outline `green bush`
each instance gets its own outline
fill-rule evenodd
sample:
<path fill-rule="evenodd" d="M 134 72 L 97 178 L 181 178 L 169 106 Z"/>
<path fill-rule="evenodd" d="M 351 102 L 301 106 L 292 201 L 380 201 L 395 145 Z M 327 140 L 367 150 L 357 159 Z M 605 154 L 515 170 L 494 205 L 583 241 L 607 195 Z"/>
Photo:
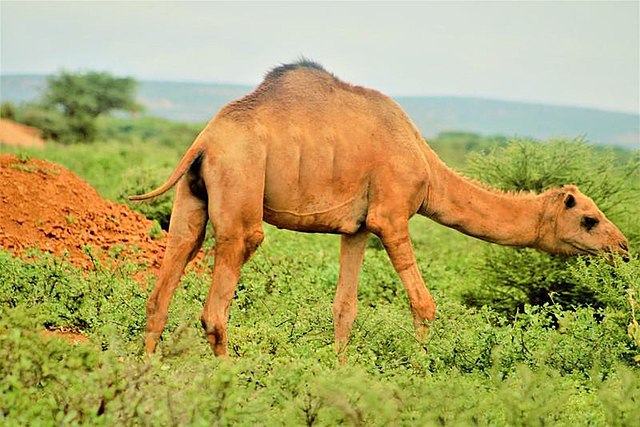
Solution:
<path fill-rule="evenodd" d="M 0 105 L 0 118 L 5 119 L 11 120 L 15 120 L 16 116 L 16 109 L 15 105 L 11 102 L 2 102 Z"/>
<path fill-rule="evenodd" d="M 162 185 L 170 175 L 173 169 L 168 168 L 144 168 L 139 168 L 131 169 L 123 175 L 123 184 L 118 197 L 118 201 L 127 205 L 132 209 L 141 213 L 149 219 L 157 221 L 164 230 L 168 230 L 173 202 L 173 190 L 163 195 L 151 200 L 139 202 L 135 202 L 128 200 L 128 196 L 133 195 L 146 193 L 155 189 Z"/>
<path fill-rule="evenodd" d="M 64 142 L 68 142 L 72 140 L 72 132 L 68 122 L 61 112 L 53 109 L 49 109 L 37 104 L 30 104 L 18 109 L 16 116 L 16 120 L 29 126 L 34 127 L 42 131 L 44 138 Z"/>
<path fill-rule="evenodd" d="M 35 262 L 25 263 L 0 250 L 0 314 L 18 308 L 34 310 L 34 317 L 44 328 L 57 329 L 61 328 L 93 334 L 106 335 L 115 321 L 127 331 L 127 340 L 135 340 L 137 335 L 143 328 L 141 321 L 144 321 L 144 294 L 139 284 L 131 278 L 137 267 L 130 264 L 121 264 L 116 270 L 109 270 L 99 264 L 91 274 L 84 276 L 75 268 L 51 255 L 40 255 L 34 251 L 32 255 L 38 258 Z"/>

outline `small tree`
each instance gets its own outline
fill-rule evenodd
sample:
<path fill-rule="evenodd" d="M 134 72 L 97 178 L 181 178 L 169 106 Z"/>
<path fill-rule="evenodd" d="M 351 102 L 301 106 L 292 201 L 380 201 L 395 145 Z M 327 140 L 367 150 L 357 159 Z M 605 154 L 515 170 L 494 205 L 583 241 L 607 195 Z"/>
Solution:
<path fill-rule="evenodd" d="M 43 98 L 43 104 L 61 111 L 67 120 L 70 132 L 72 138 L 86 142 L 92 140 L 96 133 L 96 118 L 100 115 L 115 110 L 122 110 L 134 112 L 141 110 L 141 106 L 135 102 L 136 81 L 131 78 L 119 78 L 103 72 L 73 73 L 63 71 L 58 75 L 48 79 L 48 85 Z"/>

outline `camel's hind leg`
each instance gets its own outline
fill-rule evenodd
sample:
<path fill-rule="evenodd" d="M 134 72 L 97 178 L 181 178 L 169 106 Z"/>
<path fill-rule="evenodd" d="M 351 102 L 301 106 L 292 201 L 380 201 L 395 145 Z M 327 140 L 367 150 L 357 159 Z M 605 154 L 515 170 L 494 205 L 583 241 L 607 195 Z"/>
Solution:
<path fill-rule="evenodd" d="M 189 187 L 189 177 L 185 176 L 178 183 L 170 222 L 168 239 L 165 254 L 155 287 L 148 299 L 146 308 L 147 320 L 145 343 L 145 352 L 150 353 L 154 352 L 167 320 L 169 303 L 178 286 L 182 274 L 187 263 L 194 258 L 201 246 L 205 235 L 207 219 L 207 207 L 205 202 L 193 194 Z"/>
<path fill-rule="evenodd" d="M 227 324 L 230 305 L 236 289 L 242 265 L 249 259 L 263 239 L 263 233 L 259 224 L 255 228 L 243 230 L 232 236 L 228 235 L 221 236 L 217 233 L 216 239 L 215 258 L 213 276 L 213 281 L 208 294 L 201 317 L 201 322 L 215 356 L 222 356 L 227 355 Z"/>
<path fill-rule="evenodd" d="M 335 339 L 336 350 L 339 363 L 344 365 L 346 361 L 346 347 L 348 342 L 351 329 L 357 314 L 357 299 L 358 277 L 362 264 L 366 243 L 370 232 L 363 230 L 354 235 L 341 235 L 340 262 L 340 270 L 336 293 L 333 307 Z"/>
<path fill-rule="evenodd" d="M 246 149 L 241 157 L 235 156 L 233 151 L 222 154 L 209 164 L 205 165 L 206 169 L 203 174 L 209 195 L 209 214 L 215 233 L 216 242 L 214 268 L 212 281 L 201 317 L 202 324 L 215 356 L 227 355 L 227 324 L 230 305 L 236 289 L 242 266 L 253 254 L 263 239 L 262 223 L 264 186 L 264 157 L 256 145 L 252 149 Z"/>

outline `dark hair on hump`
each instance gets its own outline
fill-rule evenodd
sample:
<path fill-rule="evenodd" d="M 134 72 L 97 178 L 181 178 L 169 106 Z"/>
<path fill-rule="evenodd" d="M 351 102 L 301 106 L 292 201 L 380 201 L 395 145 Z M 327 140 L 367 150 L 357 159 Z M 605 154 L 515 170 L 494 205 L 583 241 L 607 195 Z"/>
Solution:
<path fill-rule="evenodd" d="M 265 80 L 273 80 L 278 78 L 290 71 L 298 69 L 305 68 L 323 72 L 329 74 L 320 64 L 303 56 L 294 62 L 287 64 L 281 64 L 271 69 L 265 76 Z"/>

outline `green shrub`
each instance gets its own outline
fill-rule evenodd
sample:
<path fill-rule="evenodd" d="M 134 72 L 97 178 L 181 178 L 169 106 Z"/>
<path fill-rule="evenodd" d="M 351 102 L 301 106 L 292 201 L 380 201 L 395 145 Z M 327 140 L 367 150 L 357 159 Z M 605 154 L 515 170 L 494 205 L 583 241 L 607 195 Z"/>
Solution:
<path fill-rule="evenodd" d="M 37 260 L 29 263 L 25 263 L 0 250 L 0 313 L 19 308 L 32 308 L 36 320 L 44 327 L 50 329 L 62 328 L 91 334 L 106 335 L 112 323 L 117 321 L 127 332 L 127 340 L 137 340 L 144 318 L 144 294 L 139 285 L 131 277 L 136 267 L 129 264 L 122 264 L 115 270 L 109 270 L 98 264 L 91 274 L 84 276 L 74 267 L 50 255 L 38 255 L 34 251 Z"/>
<path fill-rule="evenodd" d="M 15 105 L 11 102 L 4 102 L 0 103 L 0 118 L 5 119 L 11 120 L 15 120 L 16 116 L 16 109 Z"/>
<path fill-rule="evenodd" d="M 173 202 L 173 190 L 163 195 L 151 200 L 140 202 L 131 202 L 127 196 L 146 193 L 155 189 L 162 185 L 171 174 L 172 169 L 166 168 L 142 167 L 131 169 L 124 174 L 122 179 L 123 183 L 118 197 L 118 201 L 125 204 L 135 211 L 139 212 L 151 220 L 157 221 L 164 230 L 168 230 Z"/>
<path fill-rule="evenodd" d="M 100 355 L 96 349 L 88 345 L 70 345 L 63 340 L 46 338 L 33 320 L 34 310 L 22 307 L 18 309 L 5 310 L 0 318 L 0 375 L 3 379 L 0 383 L 0 417 L 6 425 L 30 425 L 36 421 L 43 424 L 70 424 L 81 421 L 94 413 L 98 407 L 100 390 L 96 388 L 91 373 L 98 369 Z"/>
<path fill-rule="evenodd" d="M 19 109 L 15 118 L 20 122 L 41 130 L 44 138 L 51 139 L 62 142 L 72 142 L 72 131 L 67 120 L 62 113 L 56 110 L 46 108 L 37 104 L 29 104 Z"/>

